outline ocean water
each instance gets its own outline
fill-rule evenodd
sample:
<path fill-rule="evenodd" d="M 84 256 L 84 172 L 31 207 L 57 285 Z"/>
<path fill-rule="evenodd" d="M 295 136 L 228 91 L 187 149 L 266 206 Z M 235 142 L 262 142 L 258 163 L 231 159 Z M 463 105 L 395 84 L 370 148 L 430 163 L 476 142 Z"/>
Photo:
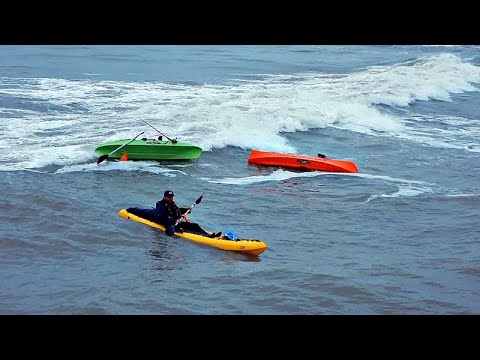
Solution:
<path fill-rule="evenodd" d="M 0 314 L 259 314 L 480 314 L 480 50 L 479 46 L 240 46 L 77 46 L 0 46 L 0 293 Z M 116 216 L 120 209 L 130 207 L 153 207 L 167 189 L 174 190 L 179 206 L 191 206 L 202 193 L 203 201 L 194 208 L 189 219 L 214 232 L 233 229 L 240 237 L 265 241 L 269 248 L 257 258 L 237 254 L 170 237 L 157 230 Z M 105 141 L 132 138 L 143 130 L 149 138 L 159 135 L 144 120 L 169 137 L 199 145 L 205 150 L 198 161 L 165 163 L 150 161 L 107 162 L 97 165 L 96 145 Z M 251 166 L 246 162 L 252 149 L 308 154 L 354 161 L 361 172 L 354 174 L 288 171 L 280 168 Z"/>

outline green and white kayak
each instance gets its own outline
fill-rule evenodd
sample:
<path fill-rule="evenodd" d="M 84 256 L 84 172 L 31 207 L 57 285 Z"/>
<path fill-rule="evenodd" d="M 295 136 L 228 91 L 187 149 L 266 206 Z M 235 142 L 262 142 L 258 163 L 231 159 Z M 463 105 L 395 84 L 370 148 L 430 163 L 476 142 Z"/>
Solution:
<path fill-rule="evenodd" d="M 175 141 L 168 141 L 153 139 L 147 139 L 135 140 L 125 139 L 115 141 L 102 143 L 96 147 L 95 152 L 101 155 L 110 154 L 109 158 L 119 159 L 123 156 L 126 156 L 130 160 L 197 160 L 201 155 L 203 150 L 199 147 L 190 143 Z M 116 148 L 120 148 L 116 152 Z"/>

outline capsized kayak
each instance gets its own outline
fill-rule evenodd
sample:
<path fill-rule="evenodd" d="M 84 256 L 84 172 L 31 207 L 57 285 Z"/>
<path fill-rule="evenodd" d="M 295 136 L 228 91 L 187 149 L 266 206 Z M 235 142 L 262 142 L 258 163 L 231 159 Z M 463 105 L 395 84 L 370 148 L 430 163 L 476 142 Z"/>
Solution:
<path fill-rule="evenodd" d="M 177 232 L 173 233 L 178 236 L 194 242 L 214 247 L 223 250 L 232 251 L 245 254 L 254 255 L 259 255 L 267 249 L 267 244 L 259 240 L 249 239 L 244 239 L 240 238 L 236 240 L 232 240 L 225 238 L 222 234 L 218 237 L 209 237 L 187 232 Z M 118 216 L 123 218 L 142 223 L 161 230 L 165 232 L 165 227 L 162 225 L 128 212 L 127 209 L 123 209 L 118 212 Z"/>
<path fill-rule="evenodd" d="M 95 152 L 102 155 L 113 153 L 108 157 L 116 159 L 120 159 L 122 155 L 126 157 L 130 160 L 197 160 L 201 155 L 203 150 L 199 147 L 189 143 L 176 141 L 167 141 L 155 139 L 146 139 L 134 140 L 127 145 L 116 151 L 115 150 L 131 140 L 127 139 L 102 143 L 96 147 Z"/>
<path fill-rule="evenodd" d="M 351 161 L 332 159 L 325 157 L 320 154 L 317 157 L 313 156 L 294 154 L 262 151 L 253 149 L 251 152 L 248 159 L 249 164 L 269 166 L 275 166 L 296 169 L 306 171 L 342 172 L 351 173 L 358 173 L 359 171 L 355 163 Z"/>

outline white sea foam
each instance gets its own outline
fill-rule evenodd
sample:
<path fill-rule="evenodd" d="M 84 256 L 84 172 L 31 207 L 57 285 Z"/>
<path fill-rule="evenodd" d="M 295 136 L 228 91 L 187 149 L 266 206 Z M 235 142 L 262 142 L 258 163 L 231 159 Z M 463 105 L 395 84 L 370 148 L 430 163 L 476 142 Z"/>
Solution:
<path fill-rule="evenodd" d="M 381 181 L 387 184 L 392 185 L 397 187 L 397 190 L 390 193 L 384 193 L 371 195 L 365 202 L 368 202 L 380 198 L 387 198 L 410 197 L 418 196 L 427 193 L 434 193 L 435 184 L 430 183 L 422 181 L 412 180 L 407 179 L 395 178 L 388 176 L 377 175 L 363 174 L 358 174 L 358 176 L 374 180 L 375 181 Z"/>
<path fill-rule="evenodd" d="M 280 169 L 276 170 L 269 174 L 235 178 L 229 177 L 221 179 L 201 178 L 203 180 L 213 183 L 225 184 L 234 185 L 247 185 L 272 181 L 275 182 L 286 180 L 294 178 L 308 178 L 313 177 L 326 176 L 331 175 L 331 173 L 319 172 L 294 172 L 286 170 Z M 350 175 L 352 174 L 340 174 L 342 175 Z M 337 172 L 336 175 L 340 175 Z"/>
<path fill-rule="evenodd" d="M 17 79 L 0 78 L 0 93 L 28 100 L 31 106 L 28 110 L 2 109 L 2 131 L 0 135 L 0 168 L 4 170 L 15 168 L 38 168 L 47 165 L 73 165 L 94 160 L 98 155 L 94 153 L 95 146 L 104 141 L 133 138 L 139 131 L 146 130 L 146 137 L 157 137 L 157 133 L 141 120 L 147 121 L 166 135 L 184 141 L 196 143 L 206 151 L 227 146 L 234 146 L 246 149 L 259 148 L 272 151 L 296 152 L 295 147 L 284 137 L 284 133 L 331 127 L 376 136 L 392 136 L 432 146 L 456 148 L 479 152 L 480 146 L 471 136 L 459 137 L 464 134 L 464 124 L 469 122 L 468 134 L 480 133 L 478 119 L 441 118 L 427 119 L 430 123 L 427 127 L 424 119 L 415 118 L 410 111 L 403 117 L 381 110 L 377 105 L 407 108 L 417 100 L 451 101 L 451 94 L 478 91 L 476 85 L 480 80 L 480 68 L 451 54 L 442 54 L 395 65 L 369 67 L 357 72 L 344 74 L 312 73 L 262 76 L 260 80 L 244 81 L 226 85 L 169 84 L 158 82 L 138 82 L 58 79 L 54 78 Z M 432 121 L 439 121 L 451 126 L 441 128 L 432 126 Z M 7 117 L 10 111 L 21 113 L 21 117 Z"/>
<path fill-rule="evenodd" d="M 136 162 L 128 161 L 125 162 L 121 161 L 115 161 L 113 162 L 107 161 L 99 164 L 95 163 L 72 165 L 66 166 L 56 171 L 56 173 L 86 172 L 111 171 L 143 171 L 163 175 L 169 177 L 175 177 L 178 175 L 187 175 L 186 173 L 180 170 L 162 167 L 157 162 L 141 161 L 134 161 Z"/>

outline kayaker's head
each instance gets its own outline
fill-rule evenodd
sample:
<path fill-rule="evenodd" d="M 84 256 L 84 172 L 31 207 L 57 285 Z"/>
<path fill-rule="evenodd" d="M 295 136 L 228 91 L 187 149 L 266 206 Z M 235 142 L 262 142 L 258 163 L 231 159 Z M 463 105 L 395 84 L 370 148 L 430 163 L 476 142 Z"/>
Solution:
<path fill-rule="evenodd" d="M 164 192 L 164 199 L 168 201 L 172 201 L 174 196 L 174 195 L 173 191 L 168 190 Z"/>

